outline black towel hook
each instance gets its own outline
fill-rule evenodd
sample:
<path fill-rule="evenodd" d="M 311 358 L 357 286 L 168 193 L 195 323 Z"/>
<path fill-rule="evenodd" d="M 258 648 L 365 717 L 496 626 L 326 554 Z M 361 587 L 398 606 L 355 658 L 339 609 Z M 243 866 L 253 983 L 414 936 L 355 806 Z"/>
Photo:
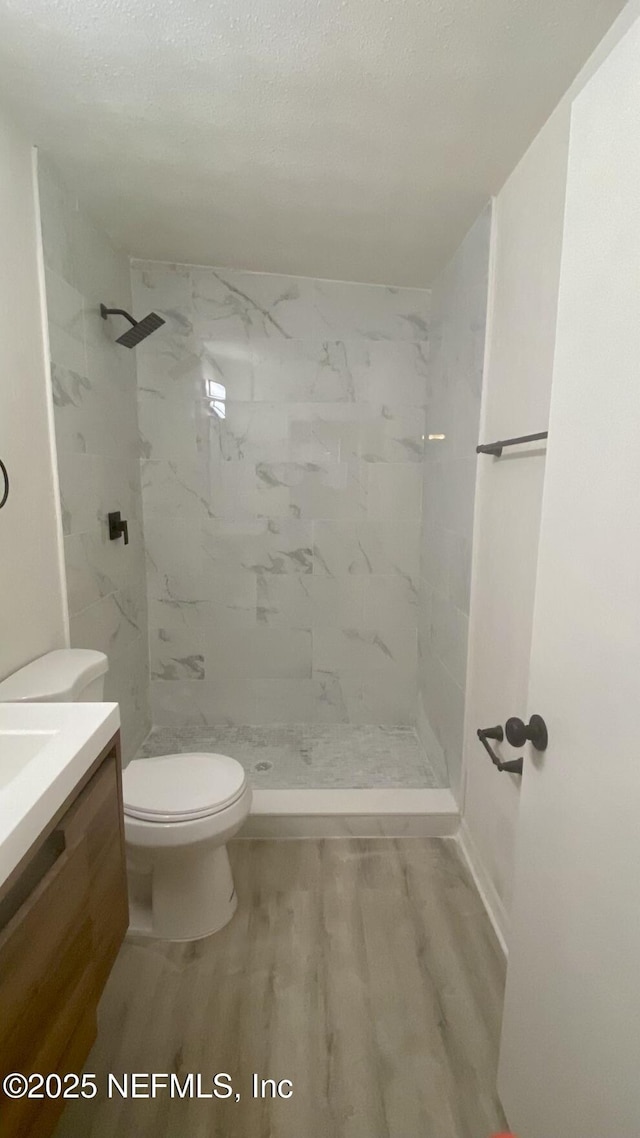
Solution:
<path fill-rule="evenodd" d="M 1 496 L 0 497 L 0 509 L 4 507 L 8 499 L 10 486 L 8 472 L 4 463 L 0 458 L 0 470 L 4 483 L 4 488 Z"/>

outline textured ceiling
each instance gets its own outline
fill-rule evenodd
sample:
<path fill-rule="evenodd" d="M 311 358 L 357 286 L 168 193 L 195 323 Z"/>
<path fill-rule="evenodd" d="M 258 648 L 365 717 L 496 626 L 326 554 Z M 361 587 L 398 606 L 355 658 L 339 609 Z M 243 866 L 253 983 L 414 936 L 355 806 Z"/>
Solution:
<path fill-rule="evenodd" d="M 0 89 L 115 241 L 138 256 L 343 279 L 425 285 L 454 249 L 492 192 L 496 191 L 620 9 L 624 0 L 73 0 L 0 0 Z"/>

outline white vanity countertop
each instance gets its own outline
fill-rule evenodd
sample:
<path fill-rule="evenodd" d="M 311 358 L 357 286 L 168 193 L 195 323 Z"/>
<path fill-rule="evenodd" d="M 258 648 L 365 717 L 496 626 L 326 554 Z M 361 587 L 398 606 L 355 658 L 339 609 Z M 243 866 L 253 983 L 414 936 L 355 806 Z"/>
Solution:
<path fill-rule="evenodd" d="M 118 705 L 113 703 L 0 703 L 0 886 L 42 832 L 119 728 L 120 718 Z"/>

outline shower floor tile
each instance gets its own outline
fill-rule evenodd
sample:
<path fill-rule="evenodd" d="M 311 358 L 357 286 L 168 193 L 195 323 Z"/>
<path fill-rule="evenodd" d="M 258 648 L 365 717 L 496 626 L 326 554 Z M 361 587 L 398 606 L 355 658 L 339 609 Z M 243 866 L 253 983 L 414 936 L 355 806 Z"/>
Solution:
<path fill-rule="evenodd" d="M 270 726 L 154 727 L 137 754 L 137 758 L 198 751 L 223 753 L 235 758 L 244 766 L 251 784 L 255 789 L 320 789 L 435 788 L 443 786 L 432 767 L 414 729 L 410 727 L 332 725 L 327 726 L 301 725 Z"/>

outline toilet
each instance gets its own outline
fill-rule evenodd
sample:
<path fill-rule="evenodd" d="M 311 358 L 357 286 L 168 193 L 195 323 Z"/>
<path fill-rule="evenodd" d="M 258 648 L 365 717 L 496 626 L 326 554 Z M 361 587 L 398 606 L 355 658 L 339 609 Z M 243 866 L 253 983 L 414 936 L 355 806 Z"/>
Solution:
<path fill-rule="evenodd" d="M 231 919 L 238 903 L 225 844 L 243 825 L 251 807 L 251 791 L 242 765 L 228 756 L 205 753 L 186 753 L 134 761 L 123 771 L 123 798 L 130 905 L 130 933 L 172 941 L 191 941 L 219 932 Z M 62 649 L 36 659 L 0 683 L 0 702 L 101 702 L 108 665 L 105 654 L 88 649 Z"/>

